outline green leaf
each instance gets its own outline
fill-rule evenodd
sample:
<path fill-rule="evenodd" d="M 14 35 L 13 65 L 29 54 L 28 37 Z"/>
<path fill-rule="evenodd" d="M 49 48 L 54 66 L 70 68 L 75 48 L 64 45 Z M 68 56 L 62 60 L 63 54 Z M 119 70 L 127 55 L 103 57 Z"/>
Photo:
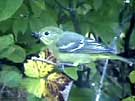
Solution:
<path fill-rule="evenodd" d="M 15 45 L 12 45 L 2 51 L 0 53 L 0 58 L 7 58 L 7 59 L 12 61 L 16 63 L 19 63 L 24 61 L 26 56 L 25 50 L 19 46 Z"/>
<path fill-rule="evenodd" d="M 48 26 L 57 26 L 57 16 L 56 12 L 55 12 L 50 9 L 43 11 L 40 16 L 41 24 L 42 22 L 43 27 Z"/>
<path fill-rule="evenodd" d="M 14 17 L 16 21 L 16 19 L 20 19 L 27 18 L 29 15 L 29 10 L 27 8 L 27 4 L 26 6 L 24 2 L 18 10 L 17 10 L 13 16 L 13 19 Z"/>
<path fill-rule="evenodd" d="M 39 18 L 33 16 L 30 20 L 30 27 L 32 31 L 38 31 L 42 28 L 46 26 L 56 26 L 57 25 L 56 22 L 56 15 L 49 13 L 51 12 L 45 11 L 43 12 L 42 12 Z"/>
<path fill-rule="evenodd" d="M 32 17 L 30 20 L 30 27 L 33 32 L 36 32 L 40 30 L 43 26 L 43 25 L 40 19 L 38 18 Z M 44 23 L 46 23 L 45 21 Z"/>
<path fill-rule="evenodd" d="M 130 44 L 132 48 L 130 49 L 134 49 L 135 47 L 135 39 L 134 41 L 135 37 L 135 30 L 131 36 Z"/>
<path fill-rule="evenodd" d="M 24 49 L 19 46 L 15 45 L 13 45 L 12 48 L 12 53 L 7 56 L 6 58 L 16 63 L 19 63 L 24 61 L 26 57 L 26 54 Z"/>
<path fill-rule="evenodd" d="M 13 71 L 4 70 L 0 72 L 0 83 L 1 83 L 9 87 L 16 87 L 20 86 L 20 83 L 22 79 L 22 74 L 18 73 L 20 72 L 15 71 L 11 70 Z M 3 68 L 4 68 L 4 67 L 3 66 Z"/>
<path fill-rule="evenodd" d="M 97 72 L 96 63 L 92 62 L 86 66 L 89 68 L 90 68 L 91 73 L 90 71 L 90 77 L 91 79 L 94 78 L 95 75 L 97 75 Z"/>
<path fill-rule="evenodd" d="M 93 3 L 95 9 L 97 10 L 102 6 L 103 0 L 94 0 Z"/>
<path fill-rule="evenodd" d="M 23 2 L 23 0 L 3 0 L 5 1 L 1 0 L 0 1 L 0 13 L 1 11 L 0 16 L 0 21 L 6 20 L 7 19 L 11 17 L 21 5 Z"/>
<path fill-rule="evenodd" d="M 43 49 L 44 49 L 45 45 L 44 44 L 40 44 L 32 43 L 32 44 L 27 50 L 27 55 L 35 53 L 37 53 Z"/>
<path fill-rule="evenodd" d="M 27 101 L 48 101 L 44 98 L 42 99 L 37 97 L 32 94 L 27 94 Z"/>
<path fill-rule="evenodd" d="M 135 71 L 133 71 L 129 74 L 129 78 L 131 82 L 131 83 L 135 84 Z"/>
<path fill-rule="evenodd" d="M 132 96 L 128 97 L 122 100 L 123 101 L 135 101 L 135 96 Z"/>
<path fill-rule="evenodd" d="M 87 4 L 85 4 L 77 8 L 77 13 L 81 15 L 83 15 L 87 14 L 90 10 L 91 9 L 92 9 L 91 5 Z"/>
<path fill-rule="evenodd" d="M 105 86 L 105 91 L 107 94 L 108 95 L 111 97 L 112 95 L 112 97 L 116 98 L 117 97 L 118 98 L 122 97 L 122 90 L 121 86 L 117 86 L 113 84 L 108 85 L 106 88 Z M 108 91 L 108 89 L 109 89 L 109 90 Z M 115 97 L 114 97 L 114 96 L 115 96 Z"/>
<path fill-rule="evenodd" d="M 9 30 L 12 26 L 13 20 L 9 19 L 8 19 L 4 21 L 1 21 L 0 24 L 0 31 L 2 31 L 2 34 Z M 0 32 L 0 34 L 1 34 L 1 33 Z"/>
<path fill-rule="evenodd" d="M 94 98 L 93 100 L 95 93 L 94 91 L 87 88 L 79 88 L 75 87 L 71 90 L 69 98 L 69 101 L 94 101 Z"/>
<path fill-rule="evenodd" d="M 67 23 L 62 24 L 62 28 L 65 30 L 72 31 L 74 31 L 74 27 L 72 22 L 70 21 L 65 22 Z"/>
<path fill-rule="evenodd" d="M 66 68 L 64 69 L 64 73 L 65 73 L 70 77 L 75 80 L 77 80 L 78 76 L 77 77 L 77 72 L 78 68 L 72 67 L 70 68 Z"/>
<path fill-rule="evenodd" d="M 43 10 L 45 10 L 45 1 L 43 0 L 34 0 L 35 5 Z"/>
<path fill-rule="evenodd" d="M 95 24 L 93 24 L 93 28 L 94 32 L 98 34 L 103 40 L 105 43 L 109 43 L 110 45 L 110 41 L 111 43 L 115 35 L 115 31 L 114 33 L 112 26 L 116 28 L 115 26 L 117 26 L 117 23 L 111 22 L 103 22 L 105 23 L 98 21 L 98 23 L 95 22 Z M 109 35 L 109 36 L 108 37 L 108 35 Z"/>
<path fill-rule="evenodd" d="M 23 80 L 21 84 L 22 89 L 23 88 L 28 92 L 36 96 L 37 97 L 41 98 L 43 94 L 43 92 L 45 88 L 44 89 L 45 84 L 43 79 L 37 79 L 27 78 Z"/>
<path fill-rule="evenodd" d="M 9 47 L 0 52 L 0 58 L 7 58 L 14 50 L 15 49 L 11 46 L 9 46 Z"/>
<path fill-rule="evenodd" d="M 39 18 L 40 14 L 42 14 L 42 12 L 44 9 L 43 10 L 44 6 L 43 8 L 44 2 L 44 0 L 40 1 L 42 0 L 36 0 L 32 1 L 30 0 L 30 2 L 29 2 L 31 6 L 32 13 L 33 13 L 32 17 L 33 17 L 37 18 L 35 17 Z M 42 7 L 39 6 L 43 5 L 42 6 Z M 41 4 L 41 2 L 42 2 L 42 3 Z"/>
<path fill-rule="evenodd" d="M 3 72 L 4 71 L 14 71 L 19 73 L 20 71 L 16 66 L 12 66 L 4 64 L 1 66 Z"/>
<path fill-rule="evenodd" d="M 11 45 L 14 44 L 14 39 L 12 34 L 8 34 L 10 35 L 5 35 L 0 37 L 0 54 L 1 52 L 2 51 L 7 48 Z"/>
<path fill-rule="evenodd" d="M 13 28 L 14 33 L 16 34 L 20 32 L 23 33 L 25 33 L 26 30 L 28 25 L 28 20 L 26 19 L 18 19 L 14 21 Z"/>

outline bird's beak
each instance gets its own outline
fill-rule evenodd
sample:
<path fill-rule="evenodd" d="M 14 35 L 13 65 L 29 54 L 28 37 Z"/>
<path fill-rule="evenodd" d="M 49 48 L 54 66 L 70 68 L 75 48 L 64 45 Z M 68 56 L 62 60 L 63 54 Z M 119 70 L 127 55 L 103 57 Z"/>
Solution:
<path fill-rule="evenodd" d="M 40 34 L 37 32 L 32 32 L 32 37 L 34 37 L 36 39 L 40 39 L 41 38 L 41 34 Z"/>

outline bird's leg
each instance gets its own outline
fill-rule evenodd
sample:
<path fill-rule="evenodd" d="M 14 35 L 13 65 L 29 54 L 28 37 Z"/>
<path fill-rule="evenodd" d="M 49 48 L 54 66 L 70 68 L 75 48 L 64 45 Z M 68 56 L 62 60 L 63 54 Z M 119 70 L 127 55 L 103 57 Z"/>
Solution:
<path fill-rule="evenodd" d="M 64 64 L 58 64 L 58 68 L 60 68 L 60 71 L 64 72 L 64 68 L 65 68 Z"/>
<path fill-rule="evenodd" d="M 86 65 L 82 64 L 80 65 L 79 66 L 79 70 L 77 72 L 78 78 L 76 82 L 75 83 L 77 86 L 82 87 L 90 87 L 89 81 L 90 69 L 89 67 L 86 67 Z"/>

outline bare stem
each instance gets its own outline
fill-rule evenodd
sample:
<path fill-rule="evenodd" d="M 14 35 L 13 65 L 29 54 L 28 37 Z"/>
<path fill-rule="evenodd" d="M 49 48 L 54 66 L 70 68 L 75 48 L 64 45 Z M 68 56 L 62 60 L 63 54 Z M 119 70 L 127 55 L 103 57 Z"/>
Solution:
<path fill-rule="evenodd" d="M 96 98 L 96 100 L 94 101 L 99 101 L 100 99 L 101 93 L 103 86 L 103 84 L 105 77 L 108 64 L 108 59 L 106 59 L 103 69 L 103 72 L 99 83 L 99 87 L 97 91 Z"/>

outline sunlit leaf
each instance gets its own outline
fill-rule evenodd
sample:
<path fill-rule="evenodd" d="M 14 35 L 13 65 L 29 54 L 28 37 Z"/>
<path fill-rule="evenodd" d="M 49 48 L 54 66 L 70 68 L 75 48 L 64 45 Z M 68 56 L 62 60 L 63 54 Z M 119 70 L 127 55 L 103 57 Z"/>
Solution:
<path fill-rule="evenodd" d="M 66 68 L 64 69 L 64 73 L 65 73 L 70 77 L 75 80 L 77 80 L 78 76 L 77 75 L 77 71 L 78 69 L 74 67 L 70 67 L 72 68 Z"/>
<path fill-rule="evenodd" d="M 124 98 L 122 101 L 135 101 L 135 96 L 129 96 L 131 97 Z"/>
<path fill-rule="evenodd" d="M 27 60 L 27 63 L 24 63 L 25 74 L 29 77 L 31 77 L 38 78 L 47 76 L 48 74 L 54 70 L 54 66 L 46 63 L 44 62 L 39 61 Z"/>
<path fill-rule="evenodd" d="M 22 89 L 23 88 L 28 92 L 40 98 L 44 95 L 42 94 L 49 94 L 48 90 L 47 92 L 46 83 L 45 85 L 46 81 L 43 79 L 39 79 L 25 78 L 27 79 L 23 79 L 21 85 Z"/>
<path fill-rule="evenodd" d="M 135 37 L 135 30 L 131 36 L 130 44 L 132 48 L 135 48 L 135 39 L 134 41 Z"/>
<path fill-rule="evenodd" d="M 135 71 L 133 71 L 129 74 L 129 78 L 132 84 L 133 82 L 135 85 Z"/>

